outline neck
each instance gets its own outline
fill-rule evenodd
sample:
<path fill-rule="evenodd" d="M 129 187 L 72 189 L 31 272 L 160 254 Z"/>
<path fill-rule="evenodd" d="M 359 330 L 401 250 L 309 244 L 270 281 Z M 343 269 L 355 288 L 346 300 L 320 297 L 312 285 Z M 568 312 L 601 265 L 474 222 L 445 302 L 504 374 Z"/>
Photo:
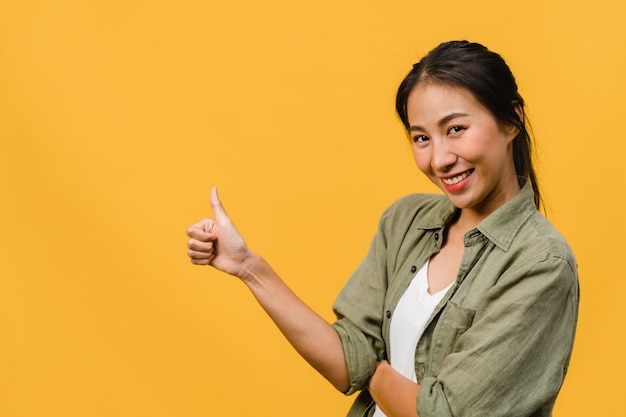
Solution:
<path fill-rule="evenodd" d="M 476 207 L 462 209 L 455 222 L 458 228 L 468 231 L 474 228 L 487 217 L 496 210 L 517 195 L 521 189 L 516 180 L 515 182 L 511 182 L 511 186 L 506 189 L 502 190 L 496 195 L 492 196 L 489 200 L 489 203 Z"/>

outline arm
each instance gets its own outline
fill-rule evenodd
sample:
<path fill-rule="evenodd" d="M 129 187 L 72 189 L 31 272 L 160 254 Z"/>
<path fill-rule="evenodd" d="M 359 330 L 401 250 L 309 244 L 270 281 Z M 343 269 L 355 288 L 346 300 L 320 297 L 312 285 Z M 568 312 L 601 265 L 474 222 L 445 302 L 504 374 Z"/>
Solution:
<path fill-rule="evenodd" d="M 536 265 L 515 278 L 508 278 L 487 293 L 485 307 L 479 309 L 470 328 L 457 341 L 453 350 L 444 360 L 435 376 L 428 373 L 419 386 L 398 373 L 385 361 L 380 361 L 368 384 L 368 390 L 380 409 L 389 417 L 414 416 L 450 416 L 462 415 L 473 416 L 523 416 L 542 408 L 551 408 L 567 368 L 575 324 L 577 292 L 576 280 L 568 263 L 558 258 L 552 258 Z M 443 314 L 442 321 L 463 313 L 457 309 Z M 458 326 L 448 321 L 445 326 Z"/>
<path fill-rule="evenodd" d="M 419 416 L 426 417 L 463 415 L 469 417 L 489 415 L 510 417 L 549 414 L 566 373 L 573 342 L 577 307 L 577 282 L 575 273 L 570 263 L 556 256 L 547 255 L 542 261 L 526 257 L 518 270 L 512 268 L 501 276 L 498 282 L 486 292 L 473 314 L 469 305 L 464 306 L 451 299 L 439 318 L 438 328 L 453 328 L 453 333 L 441 331 L 437 333 L 437 346 L 450 346 L 451 350 L 442 357 L 436 350 L 431 352 L 425 375 L 421 381 L 417 402 Z"/>
<path fill-rule="evenodd" d="M 378 407 L 389 417 L 417 417 L 417 403 L 416 399 L 419 391 L 419 385 L 406 378 L 391 367 L 387 361 L 380 361 L 368 385 L 368 389 Z"/>
<path fill-rule="evenodd" d="M 345 392 L 350 386 L 346 362 L 340 338 L 332 326 L 311 309 L 293 293 L 264 259 L 249 248 L 227 215 L 214 187 L 211 193 L 211 204 L 215 215 L 215 219 L 205 219 L 191 226 L 187 232 L 190 239 L 188 243 L 188 255 L 193 263 L 199 265 L 211 265 L 217 269 L 240 278 L 248 287 L 256 299 L 287 339 L 303 358 L 335 386 L 338 390 Z"/>

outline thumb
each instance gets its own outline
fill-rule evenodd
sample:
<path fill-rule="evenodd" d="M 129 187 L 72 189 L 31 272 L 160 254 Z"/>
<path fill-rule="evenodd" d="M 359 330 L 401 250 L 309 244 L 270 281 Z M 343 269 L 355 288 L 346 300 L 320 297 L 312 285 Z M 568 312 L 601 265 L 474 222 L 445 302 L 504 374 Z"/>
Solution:
<path fill-rule="evenodd" d="M 210 202 L 217 221 L 220 222 L 226 220 L 230 220 L 220 200 L 218 195 L 217 188 L 213 187 L 210 194 Z"/>

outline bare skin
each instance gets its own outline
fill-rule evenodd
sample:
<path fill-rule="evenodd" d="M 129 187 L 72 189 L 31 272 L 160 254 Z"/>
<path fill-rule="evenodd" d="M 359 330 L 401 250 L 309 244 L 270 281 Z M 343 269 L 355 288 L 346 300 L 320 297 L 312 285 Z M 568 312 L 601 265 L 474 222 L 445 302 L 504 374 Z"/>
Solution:
<path fill-rule="evenodd" d="M 298 298 L 287 286 L 265 260 L 249 248 L 226 213 L 214 187 L 211 193 L 211 203 L 215 217 L 204 219 L 188 228 L 188 256 L 195 265 L 208 265 L 239 278 L 245 283 L 263 308 L 288 340 L 305 360 L 309 363 L 340 391 L 345 393 L 349 388 L 349 379 L 345 357 L 340 339 L 333 327 Z"/>
<path fill-rule="evenodd" d="M 463 254 L 464 246 L 463 241 L 466 230 L 464 230 L 456 223 L 449 227 L 444 236 L 444 244 L 440 251 L 431 257 L 428 266 L 428 281 L 429 285 L 428 292 L 434 294 L 448 287 L 456 278 Z"/>
<path fill-rule="evenodd" d="M 448 198 L 460 211 L 459 216 L 446 229 L 442 249 L 430 259 L 428 272 L 429 292 L 435 293 L 447 287 L 455 280 L 463 254 L 465 233 L 477 225 L 487 216 L 519 192 L 512 154 L 511 143 L 517 133 L 514 127 L 500 125 L 490 113 L 466 90 L 448 86 L 418 84 L 409 97 L 407 106 L 416 164 L 423 173 L 442 189 Z M 297 351 L 341 392 L 346 392 L 350 386 L 349 375 L 341 341 L 333 327 L 305 304 L 292 292 L 264 259 L 249 248 L 226 213 L 214 188 L 211 193 L 211 203 L 215 217 L 202 220 L 188 228 L 188 254 L 193 264 L 208 265 L 241 279 L 274 322 Z M 389 417 L 417 417 L 416 401 L 420 386 L 396 371 L 385 361 L 380 361 L 368 384 L 368 388 L 378 407 Z"/>
<path fill-rule="evenodd" d="M 419 169 L 446 194 L 448 198 L 460 211 L 458 218 L 446 228 L 442 249 L 430 259 L 428 271 L 429 292 L 433 294 L 445 288 L 455 280 L 462 259 L 464 248 L 464 235 L 500 206 L 515 196 L 520 190 L 513 161 L 511 144 L 518 130 L 513 126 L 499 124 L 490 112 L 485 108 L 466 90 L 457 87 L 426 83 L 417 85 L 409 96 L 407 107 L 415 161 Z M 386 361 L 381 361 L 369 383 L 368 388 L 377 405 L 389 417 L 418 417 L 416 400 L 420 386 L 394 370 Z"/>

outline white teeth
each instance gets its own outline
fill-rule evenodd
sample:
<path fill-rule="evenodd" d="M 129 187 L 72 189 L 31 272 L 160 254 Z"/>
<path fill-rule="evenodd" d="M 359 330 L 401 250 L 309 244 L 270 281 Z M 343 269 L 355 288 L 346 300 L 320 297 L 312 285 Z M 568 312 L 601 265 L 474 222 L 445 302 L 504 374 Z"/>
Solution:
<path fill-rule="evenodd" d="M 465 172 L 452 178 L 447 179 L 443 179 L 443 181 L 445 184 L 452 185 L 459 183 L 459 182 L 468 177 L 470 172 L 468 171 Z"/>

